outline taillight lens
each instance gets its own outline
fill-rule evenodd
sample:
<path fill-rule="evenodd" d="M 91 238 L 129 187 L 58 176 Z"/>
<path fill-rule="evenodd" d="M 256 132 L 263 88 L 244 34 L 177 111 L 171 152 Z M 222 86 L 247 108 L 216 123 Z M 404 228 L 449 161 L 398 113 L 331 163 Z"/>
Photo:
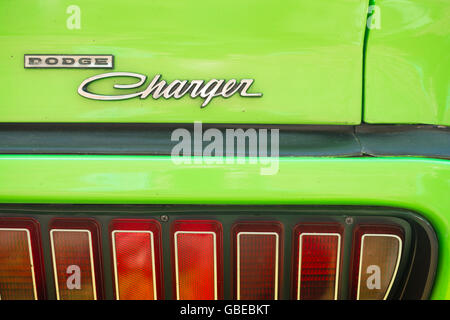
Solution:
<path fill-rule="evenodd" d="M 176 221 L 172 226 L 172 242 L 174 266 L 176 300 L 214 300 L 222 298 L 222 227 L 220 223 L 215 221 Z"/>
<path fill-rule="evenodd" d="M 239 300 L 274 300 L 278 299 L 281 268 L 280 266 L 282 254 L 281 250 L 282 246 L 282 228 L 281 224 L 274 222 L 242 222 L 236 224 L 233 228 L 233 241 L 234 261 L 235 297 Z"/>
<path fill-rule="evenodd" d="M 293 273 L 295 282 L 293 286 L 295 289 L 294 295 L 296 299 L 303 300 L 334 300 L 338 298 L 339 271 L 341 262 L 341 253 L 343 228 L 338 224 L 298 224 L 294 230 L 294 260 Z"/>
<path fill-rule="evenodd" d="M 52 252 L 56 292 L 58 300 L 92 300 L 101 299 L 103 291 L 102 282 L 99 231 L 98 226 L 94 220 L 88 219 L 56 219 L 51 222 L 50 229 L 50 240 Z"/>
<path fill-rule="evenodd" d="M 360 300 L 382 300 L 387 298 L 391 289 L 397 273 L 402 253 L 403 239 L 403 230 L 399 227 L 383 225 L 360 225 L 355 228 L 353 244 L 352 283 L 352 298 Z"/>
<path fill-rule="evenodd" d="M 5 300 L 36 300 L 45 298 L 44 278 L 40 238 L 39 223 L 33 219 L 27 218 L 0 218 L 0 299 Z"/>
<path fill-rule="evenodd" d="M 163 295 L 162 290 L 161 236 L 160 225 L 156 220 L 128 220 L 116 219 L 111 223 L 110 228 L 112 248 L 115 291 L 116 299 L 121 300 L 151 300 L 162 299 Z"/>

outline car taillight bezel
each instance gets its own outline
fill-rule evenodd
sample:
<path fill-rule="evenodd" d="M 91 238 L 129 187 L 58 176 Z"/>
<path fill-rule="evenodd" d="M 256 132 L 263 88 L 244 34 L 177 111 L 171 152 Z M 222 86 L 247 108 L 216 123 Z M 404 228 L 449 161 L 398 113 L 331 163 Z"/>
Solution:
<path fill-rule="evenodd" d="M 292 299 L 301 300 L 301 270 L 302 256 L 303 254 L 301 245 L 302 235 L 312 236 L 310 235 L 325 236 L 335 236 L 338 238 L 335 274 L 335 284 L 333 300 L 337 300 L 339 297 L 339 293 L 341 282 L 342 266 L 344 254 L 344 227 L 341 223 L 325 222 L 310 222 L 299 223 L 294 227 L 293 234 L 293 251 L 292 255 L 293 259 L 292 274 L 293 281 L 292 286 Z"/>
<path fill-rule="evenodd" d="M 186 233 L 187 234 L 213 234 L 214 236 L 215 247 L 214 268 L 215 272 L 214 281 L 215 285 L 214 290 L 214 296 L 213 300 L 218 300 L 223 299 L 223 231 L 222 224 L 216 220 L 187 220 L 182 219 L 172 222 L 170 229 L 170 238 L 172 262 L 173 286 L 173 299 L 178 300 L 182 299 L 180 292 L 179 267 L 178 266 L 178 251 L 176 238 L 178 234 Z"/>
<path fill-rule="evenodd" d="M 29 244 L 30 257 L 32 265 L 34 297 L 34 300 L 43 300 L 47 298 L 46 289 L 46 280 L 44 266 L 44 260 L 42 248 L 42 242 L 41 237 L 40 224 L 36 219 L 27 217 L 0 217 L 0 229 L 13 230 L 26 230 Z"/>
<path fill-rule="evenodd" d="M 57 271 L 58 268 L 55 253 L 55 247 L 54 247 L 52 234 L 57 231 L 70 232 L 70 231 L 79 232 L 88 232 L 91 244 L 91 265 L 92 273 L 94 277 L 93 281 L 94 287 L 93 285 L 94 300 L 102 300 L 104 296 L 103 266 L 101 232 L 100 226 L 96 219 L 90 218 L 62 218 L 58 217 L 51 220 L 49 224 L 49 232 L 51 251 L 51 255 L 54 283 L 57 301 L 61 299 L 60 287 L 59 285 Z"/>
<path fill-rule="evenodd" d="M 396 280 L 401 264 L 405 264 L 404 260 L 406 259 L 405 252 L 405 230 L 399 225 L 391 223 L 392 224 L 367 222 L 365 223 L 361 222 L 354 227 L 353 231 L 352 240 L 351 265 L 349 285 L 350 289 L 350 295 L 352 299 L 359 300 L 360 298 L 359 294 L 361 273 L 362 246 L 365 236 L 375 236 L 394 237 L 399 239 L 399 245 L 400 245 L 395 269 L 386 293 L 383 298 L 385 301 L 389 296 Z"/>
<path fill-rule="evenodd" d="M 284 263 L 283 259 L 284 255 L 284 229 L 283 224 L 277 221 L 263 221 L 254 220 L 250 221 L 239 221 L 233 224 L 231 228 L 231 238 L 232 254 L 231 265 L 233 272 L 233 297 L 238 300 L 242 299 L 239 290 L 240 272 L 237 271 L 240 266 L 239 251 L 239 234 L 247 234 L 276 235 L 277 246 L 275 264 L 274 300 L 279 300 L 279 293 L 282 284 Z"/>
<path fill-rule="evenodd" d="M 350 283 L 350 261 L 353 229 L 359 224 L 375 223 L 398 225 L 405 229 L 404 248 L 397 278 L 394 282 L 388 299 L 426 299 L 430 295 L 437 264 L 438 244 L 435 232 L 430 224 L 419 214 L 405 209 L 380 207 L 344 206 L 286 206 L 188 205 L 86 205 L 79 206 L 58 204 L 46 205 L 22 205 L 0 205 L 0 217 L 24 216 L 31 217 L 40 223 L 42 230 L 48 230 L 53 219 L 92 219 L 94 216 L 102 235 L 103 246 L 109 247 L 109 225 L 113 219 L 151 219 L 158 220 L 161 226 L 162 247 L 163 251 L 164 299 L 174 299 L 175 292 L 172 265 L 173 258 L 171 245 L 172 237 L 171 230 L 174 222 L 181 220 L 203 221 L 208 220 L 218 221 L 223 229 L 223 247 L 222 251 L 225 255 L 223 274 L 222 292 L 225 299 L 233 299 L 235 295 L 233 287 L 233 272 L 230 260 L 233 253 L 230 233 L 234 223 L 245 221 L 277 221 L 284 226 L 284 250 L 282 271 L 283 275 L 280 284 L 279 299 L 296 299 L 292 289 L 293 243 L 293 226 L 302 223 L 338 223 L 344 226 L 343 246 L 347 248 L 343 252 L 343 259 L 338 299 L 351 299 L 350 288 L 346 288 Z M 46 291 L 48 298 L 55 299 L 51 253 L 49 235 L 45 232 L 42 239 L 43 259 L 45 263 Z M 101 251 L 104 264 L 104 299 L 114 299 L 114 292 L 112 256 L 109 249 Z"/>
<path fill-rule="evenodd" d="M 151 233 L 153 246 L 152 251 L 153 259 L 152 263 L 153 263 L 154 293 L 154 300 L 159 300 L 164 299 L 163 269 L 162 252 L 161 229 L 160 223 L 154 219 L 122 219 L 113 219 L 109 226 L 109 234 L 112 262 L 113 279 L 114 289 L 114 295 L 115 299 L 120 300 L 120 295 L 118 285 L 117 262 L 116 258 L 114 236 L 116 232 L 147 232 Z"/>

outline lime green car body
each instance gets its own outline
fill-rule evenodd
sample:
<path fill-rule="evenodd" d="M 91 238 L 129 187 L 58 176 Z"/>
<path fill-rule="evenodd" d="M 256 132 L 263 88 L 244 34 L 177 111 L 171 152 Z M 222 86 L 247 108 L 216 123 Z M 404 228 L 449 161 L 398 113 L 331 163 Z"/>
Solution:
<path fill-rule="evenodd" d="M 94 1 L 2 0 L 0 7 L 0 123 L 190 123 L 196 121 L 207 123 L 290 125 L 425 124 L 445 127 L 450 125 L 450 71 L 449 2 L 445 0 L 290 0 L 284 1 L 262 0 L 217 2 L 205 0 L 185 2 L 178 0 Z M 450 162 L 446 159 L 427 158 L 416 156 L 356 158 L 342 157 L 292 157 L 280 159 L 279 173 L 272 176 L 259 175 L 259 166 L 254 164 L 194 164 L 179 167 L 172 163 L 169 156 L 105 155 L 30 155 L 25 153 L 0 155 L 0 203 L 119 204 L 179 204 L 320 205 L 377 206 L 405 208 L 417 212 L 432 224 L 439 241 L 438 266 L 431 299 L 450 299 Z M 86 99 L 76 92 L 82 80 L 106 71 L 87 69 L 24 69 L 24 54 L 55 54 L 113 54 L 115 61 L 114 71 L 133 72 L 148 75 L 162 74 L 164 80 L 185 79 L 256 79 L 251 90 L 264 94 L 261 98 L 215 98 L 206 108 L 200 108 L 201 100 L 188 98 L 159 100 L 137 98 L 120 101 L 99 101 Z M 92 85 L 93 90 L 106 94 L 119 94 L 110 80 Z M 72 17 L 78 12 L 68 9 L 72 4 L 80 8 L 79 17 Z"/>

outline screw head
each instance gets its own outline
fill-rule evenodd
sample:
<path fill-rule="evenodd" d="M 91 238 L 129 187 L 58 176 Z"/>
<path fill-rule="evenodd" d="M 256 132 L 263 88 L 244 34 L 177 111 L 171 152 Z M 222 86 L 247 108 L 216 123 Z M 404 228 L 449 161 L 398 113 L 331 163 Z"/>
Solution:
<path fill-rule="evenodd" d="M 166 215 L 162 215 L 160 218 L 161 221 L 163 222 L 167 222 L 169 219 L 170 218 Z"/>
<path fill-rule="evenodd" d="M 349 225 L 353 224 L 354 221 L 352 217 L 346 217 L 345 219 L 345 223 Z"/>

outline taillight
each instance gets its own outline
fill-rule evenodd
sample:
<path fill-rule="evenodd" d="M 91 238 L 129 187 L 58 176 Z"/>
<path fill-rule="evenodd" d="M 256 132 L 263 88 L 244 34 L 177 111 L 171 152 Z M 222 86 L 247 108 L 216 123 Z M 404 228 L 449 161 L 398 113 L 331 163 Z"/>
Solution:
<path fill-rule="evenodd" d="M 161 237 L 160 224 L 155 220 L 129 220 L 115 219 L 110 226 L 114 274 L 115 294 L 117 300 L 154 300 L 163 298 L 162 287 Z"/>
<path fill-rule="evenodd" d="M 279 288 L 281 269 L 280 265 L 282 254 L 281 250 L 282 246 L 282 228 L 281 224 L 274 222 L 241 222 L 233 226 L 232 237 L 234 257 L 233 270 L 234 268 L 235 297 L 239 300 L 274 300 L 278 299 Z"/>
<path fill-rule="evenodd" d="M 354 299 L 363 300 L 381 300 L 387 298 L 396 276 L 402 254 L 403 238 L 403 230 L 399 227 L 384 225 L 360 225 L 355 228 L 353 242 L 352 296 Z"/>
<path fill-rule="evenodd" d="M 181 300 L 214 300 L 222 298 L 222 227 L 220 223 L 215 221 L 176 221 L 172 226 L 172 241 L 175 282 L 175 289 L 176 299 Z"/>
<path fill-rule="evenodd" d="M 100 235 L 97 223 L 91 219 L 54 219 L 50 225 L 50 241 L 51 247 L 55 281 L 57 300 L 92 300 L 101 299 L 103 290 L 102 284 L 100 239 Z"/>
<path fill-rule="evenodd" d="M 36 300 L 45 298 L 44 278 L 40 238 L 39 223 L 33 219 L 27 218 L 0 218 L 0 300 Z"/>
<path fill-rule="evenodd" d="M 294 230 L 294 264 L 293 268 L 294 282 L 293 286 L 295 289 L 294 295 L 296 299 L 303 300 L 334 300 L 338 298 L 339 278 L 339 273 L 341 261 L 341 252 L 343 228 L 338 224 L 298 224 Z"/>

